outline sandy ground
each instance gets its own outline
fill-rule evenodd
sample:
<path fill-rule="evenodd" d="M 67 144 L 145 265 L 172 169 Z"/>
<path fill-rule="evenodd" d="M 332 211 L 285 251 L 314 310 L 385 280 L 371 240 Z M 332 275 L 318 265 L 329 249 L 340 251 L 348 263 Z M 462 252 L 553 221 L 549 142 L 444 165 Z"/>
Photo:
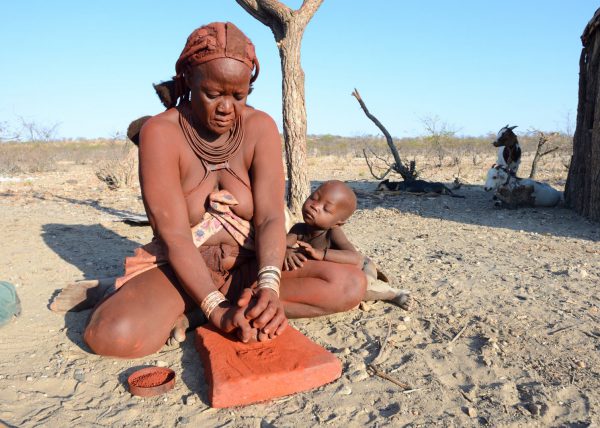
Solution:
<path fill-rule="evenodd" d="M 476 165 L 461 165 L 462 198 L 374 194 L 375 185 L 361 159 L 310 158 L 311 176 L 315 183 L 330 178 L 346 179 L 359 194 L 359 208 L 345 228 L 352 241 L 402 287 L 410 289 L 417 300 L 410 314 L 384 302 L 369 303 L 360 310 L 334 316 L 291 322 L 310 338 L 335 353 L 344 365 L 341 379 L 313 391 L 247 407 L 218 410 L 209 408 L 202 367 L 190 337 L 181 347 L 171 347 L 149 357 L 131 361 L 104 358 L 91 354 L 80 337 L 90 312 L 56 314 L 46 308 L 54 291 L 72 281 L 120 274 L 123 258 L 152 236 L 148 227 L 133 227 L 116 220 L 119 212 L 143 213 L 138 188 L 111 191 L 93 175 L 93 165 L 64 165 L 63 172 L 39 174 L 23 182 L 0 182 L 1 279 L 15 283 L 24 308 L 21 316 L 0 331 L 0 422 L 8 426 L 227 426 L 272 427 L 328 425 L 333 426 L 588 426 L 600 423 L 600 301 L 596 290 L 600 274 L 600 227 L 563 208 L 496 210 L 482 188 L 485 166 L 494 162 L 491 157 Z M 175 389 L 161 397 L 142 399 L 130 395 L 125 385 L 129 373 L 150 363 L 172 367 L 178 375 Z M 561 189 L 567 172 L 559 161 L 541 166 L 541 177 Z M 433 168 L 422 158 L 423 178 L 452 181 L 458 167 Z M 379 353 L 387 335 L 387 343 L 378 365 L 380 371 L 411 387 L 409 391 L 382 377 L 369 373 L 367 367 Z M 526 157 L 522 169 L 531 162 Z"/>

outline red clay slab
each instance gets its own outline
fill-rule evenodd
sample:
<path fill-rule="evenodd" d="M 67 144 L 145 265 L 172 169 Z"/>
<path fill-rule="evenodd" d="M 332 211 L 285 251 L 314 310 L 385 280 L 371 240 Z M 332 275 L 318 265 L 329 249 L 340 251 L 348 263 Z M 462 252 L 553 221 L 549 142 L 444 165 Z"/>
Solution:
<path fill-rule="evenodd" d="M 209 400 L 212 407 L 218 408 L 245 405 L 312 389 L 333 381 L 341 375 L 341 363 L 333 354 L 310 340 L 294 328 L 288 326 L 282 335 L 272 341 L 245 345 L 232 335 L 225 335 L 212 326 L 208 325 L 196 328 L 196 348 L 203 363 L 206 380 L 209 386 Z"/>

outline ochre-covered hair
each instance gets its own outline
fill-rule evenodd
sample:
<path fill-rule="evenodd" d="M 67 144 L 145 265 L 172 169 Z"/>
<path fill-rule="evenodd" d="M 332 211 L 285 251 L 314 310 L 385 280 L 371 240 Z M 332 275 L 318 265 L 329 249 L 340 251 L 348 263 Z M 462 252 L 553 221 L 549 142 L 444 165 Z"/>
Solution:
<path fill-rule="evenodd" d="M 172 107 L 182 100 L 189 98 L 190 90 L 185 81 L 185 76 L 195 66 L 219 58 L 230 58 L 238 60 L 250 68 L 253 72 L 250 82 L 252 84 L 259 75 L 259 63 L 255 53 L 255 47 L 248 37 L 231 22 L 215 22 L 203 26 L 193 31 L 188 38 L 184 48 L 176 63 L 176 74 L 173 79 L 175 83 L 173 96 L 166 103 L 162 96 L 161 99 L 167 108 Z"/>

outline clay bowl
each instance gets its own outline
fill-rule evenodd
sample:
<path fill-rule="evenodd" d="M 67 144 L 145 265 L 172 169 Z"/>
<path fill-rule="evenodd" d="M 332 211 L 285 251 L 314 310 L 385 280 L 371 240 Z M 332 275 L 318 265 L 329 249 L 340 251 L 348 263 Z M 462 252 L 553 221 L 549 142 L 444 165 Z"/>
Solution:
<path fill-rule="evenodd" d="M 175 372 L 168 368 L 150 366 L 136 371 L 129 376 L 128 379 L 129 390 L 131 394 L 142 397 L 147 397 L 159 395 L 173 389 L 175 382 Z"/>

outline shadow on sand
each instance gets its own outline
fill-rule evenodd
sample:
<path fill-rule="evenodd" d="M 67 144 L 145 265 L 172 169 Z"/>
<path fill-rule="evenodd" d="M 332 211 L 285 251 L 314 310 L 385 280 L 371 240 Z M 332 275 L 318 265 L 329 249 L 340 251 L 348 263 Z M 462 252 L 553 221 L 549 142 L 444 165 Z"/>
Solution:
<path fill-rule="evenodd" d="M 391 192 L 375 192 L 377 183 L 372 181 L 349 181 L 348 183 L 357 193 L 359 209 L 392 208 L 396 209 L 403 213 L 413 214 L 423 217 L 470 225 L 496 228 L 587 240 L 597 242 L 600 238 L 600 229 L 599 225 L 580 216 L 572 210 L 560 205 L 553 208 L 520 208 L 512 210 L 496 208 L 492 199 L 492 194 L 484 191 L 482 185 L 464 185 L 454 192 L 466 197 L 463 199 L 446 196 L 430 196 Z M 317 187 L 321 182 L 316 181 L 311 183 L 313 189 Z"/>
<path fill-rule="evenodd" d="M 132 254 L 139 244 L 121 236 L 99 224 L 91 225 L 73 225 L 49 223 L 42 227 L 42 238 L 49 247 L 66 262 L 78 268 L 83 274 L 84 279 L 95 279 L 103 277 L 117 276 L 122 273 L 123 260 L 126 255 Z M 65 324 L 67 337 L 75 344 L 86 351 L 91 352 L 84 343 L 82 336 L 90 313 L 89 309 L 79 312 L 65 312 Z M 56 289 L 51 297 L 50 302 L 57 295 L 60 289 Z"/>

